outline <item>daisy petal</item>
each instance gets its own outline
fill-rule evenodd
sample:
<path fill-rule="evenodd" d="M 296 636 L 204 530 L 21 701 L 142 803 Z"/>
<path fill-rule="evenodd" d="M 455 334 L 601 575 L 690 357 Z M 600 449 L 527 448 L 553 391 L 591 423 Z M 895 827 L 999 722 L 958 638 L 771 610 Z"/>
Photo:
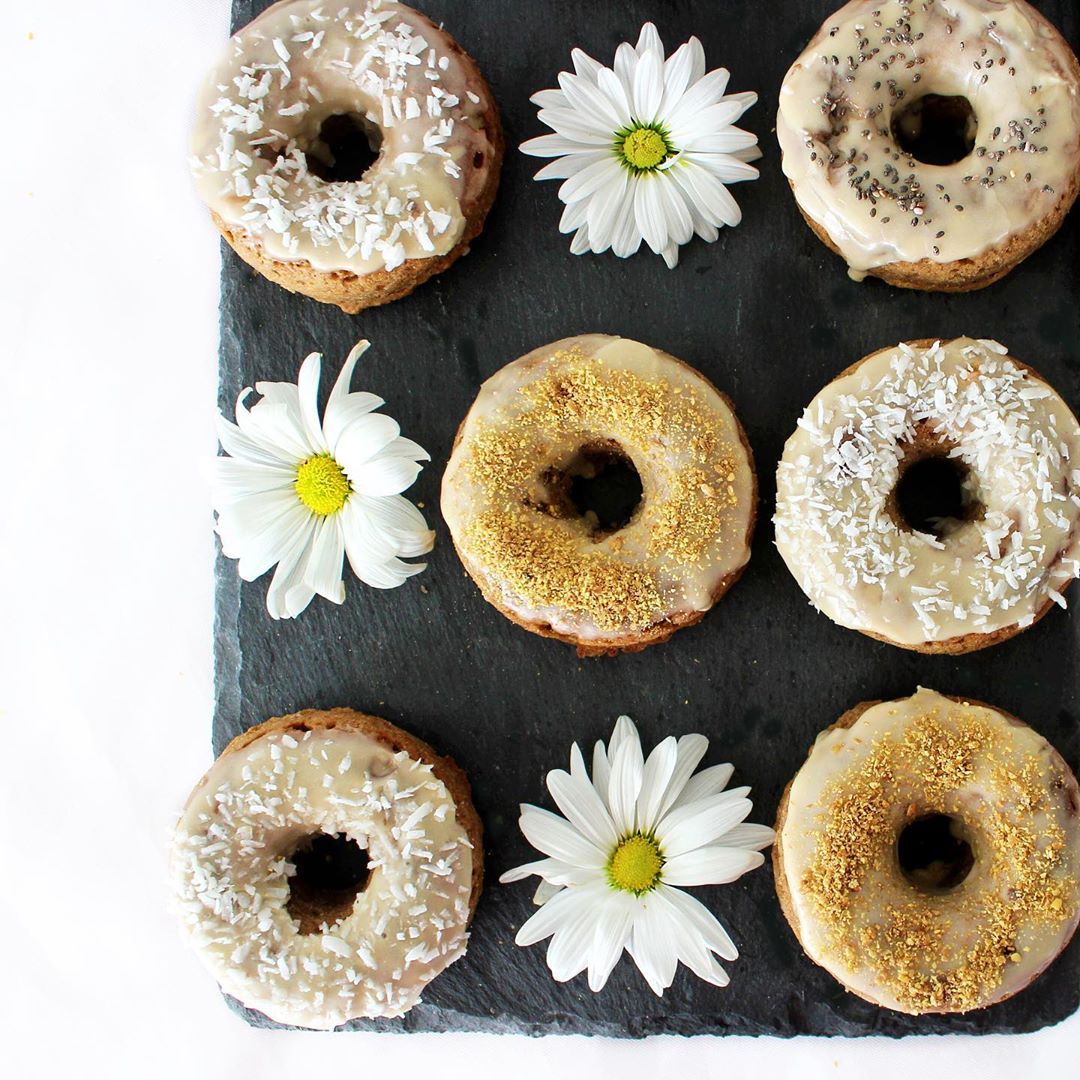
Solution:
<path fill-rule="evenodd" d="M 345 594 L 342 572 L 344 557 L 344 541 L 340 522 L 335 516 L 319 519 L 309 548 L 301 580 L 303 585 L 333 603 L 340 604 L 344 602 Z"/>
<path fill-rule="evenodd" d="M 672 859 L 676 856 L 713 843 L 729 829 L 744 820 L 752 808 L 751 802 L 744 798 L 727 798 L 720 796 L 701 800 L 681 806 L 671 811 L 657 826 L 657 840 L 666 859 Z"/>
<path fill-rule="evenodd" d="M 521 144 L 520 150 L 527 155 L 538 157 L 558 157 L 565 154 L 577 154 L 598 152 L 594 145 L 586 145 L 558 134 L 548 134 L 533 138 Z M 608 147 L 601 152 L 608 153 Z"/>
<path fill-rule="evenodd" d="M 752 850 L 760 850 L 775 842 L 776 835 L 771 827 L 745 822 L 735 826 L 726 833 L 723 838 L 726 846 L 746 848 Z"/>
<path fill-rule="evenodd" d="M 553 179 L 563 180 L 571 178 L 598 161 L 610 159 L 611 155 L 609 150 L 589 150 L 591 151 L 569 153 L 550 162 L 534 174 L 534 179 L 539 181 Z"/>
<path fill-rule="evenodd" d="M 730 154 L 715 154 L 692 151 L 685 154 L 685 160 L 690 164 L 704 169 L 723 184 L 735 183 L 756 179 L 760 172 L 753 166 L 742 161 Z"/>
<path fill-rule="evenodd" d="M 539 876 L 551 884 L 561 887 L 572 885 L 581 885 L 598 880 L 596 871 L 575 867 L 556 859 L 546 858 L 517 867 L 502 874 L 499 879 L 500 883 L 506 884 L 522 880 L 530 876 Z"/>
<path fill-rule="evenodd" d="M 662 41 L 654 24 L 650 21 L 645 23 L 642 27 L 636 47 L 636 51 L 639 56 L 643 56 L 647 53 L 655 53 L 662 61 L 664 57 L 664 49 Z"/>
<path fill-rule="evenodd" d="M 311 516 L 290 492 L 267 492 L 251 496 L 242 502 L 219 511 L 217 527 L 225 557 L 238 559 L 238 573 L 242 580 L 254 581 L 278 562 L 296 534 L 304 530 Z"/>
<path fill-rule="evenodd" d="M 538 114 L 538 119 L 551 128 L 559 135 L 580 144 L 579 150 L 601 147 L 610 147 L 612 140 L 612 132 L 601 126 L 590 118 L 583 117 L 568 109 L 541 109 Z"/>
<path fill-rule="evenodd" d="M 223 450 L 231 457 L 251 465 L 263 465 L 272 467 L 291 466 L 292 462 L 281 457 L 275 445 L 268 445 L 257 441 L 242 432 L 238 426 L 220 415 L 216 419 L 218 439 Z"/>
<path fill-rule="evenodd" d="M 679 145 L 699 126 L 694 122 L 702 110 L 721 100 L 731 75 L 726 69 L 720 68 L 708 73 L 695 82 L 682 97 L 666 118 L 668 129 Z"/>
<path fill-rule="evenodd" d="M 669 114 L 692 81 L 694 61 L 693 44 L 701 45 L 693 38 L 681 46 L 666 61 L 664 67 L 664 92 L 659 111 L 661 116 Z"/>
<path fill-rule="evenodd" d="M 659 254 L 668 243 L 668 232 L 659 188 L 664 181 L 656 176 L 637 178 L 633 186 L 634 194 L 634 212 L 637 228 L 653 252 Z"/>
<path fill-rule="evenodd" d="M 626 213 L 627 203 L 627 194 L 630 181 L 626 170 L 620 169 L 610 182 L 598 191 L 587 203 L 587 217 L 593 250 L 600 254 L 610 248 L 616 224 L 621 214 Z"/>
<path fill-rule="evenodd" d="M 576 74 L 584 80 L 595 83 L 598 75 L 604 68 L 601 64 L 579 48 L 574 48 L 571 53 L 571 58 Z"/>
<path fill-rule="evenodd" d="M 376 496 L 386 496 L 398 494 L 412 485 L 423 467 L 418 463 L 404 458 L 392 457 L 379 457 L 364 463 L 358 467 L 348 467 L 342 463 L 351 484 L 356 492 L 363 495 Z"/>
<path fill-rule="evenodd" d="M 678 958 L 699 977 L 708 982 L 721 986 L 727 985 L 729 978 L 712 954 L 697 929 L 694 921 L 686 916 L 681 908 L 670 899 L 670 894 L 675 890 L 659 890 L 655 895 L 655 903 L 665 908 L 674 936 Z"/>
<path fill-rule="evenodd" d="M 571 891 L 577 895 L 577 903 L 569 906 L 553 936 L 546 957 L 549 968 L 556 982 L 567 982 L 588 967 L 592 943 L 594 939 L 597 908 L 607 901 L 610 891 L 605 885 L 595 884 Z"/>
<path fill-rule="evenodd" d="M 541 906 L 560 893 L 564 887 L 542 880 L 535 890 L 532 901 L 535 906 Z"/>
<path fill-rule="evenodd" d="M 654 894 L 645 898 L 636 910 L 629 950 L 637 966 L 655 994 L 660 997 L 672 983 L 678 962 L 677 946 L 672 924 L 665 906 L 654 901 Z"/>
<path fill-rule="evenodd" d="M 734 771 L 734 766 L 728 763 L 709 767 L 694 775 L 687 781 L 682 791 L 672 804 L 672 808 L 684 805 L 714 795 L 718 794 L 724 790 Z"/>
<path fill-rule="evenodd" d="M 606 155 L 580 171 L 563 183 L 559 190 L 559 197 L 565 202 L 573 202 L 588 198 L 605 186 L 614 183 L 621 172 L 621 168 L 613 156 Z"/>
<path fill-rule="evenodd" d="M 610 809 L 610 804 L 608 800 L 608 793 L 610 786 L 610 761 L 603 741 L 598 740 L 594 746 L 592 776 L 594 786 L 605 806 Z"/>
<path fill-rule="evenodd" d="M 727 933 L 714 915 L 697 900 L 685 892 L 667 885 L 661 885 L 658 891 L 679 913 L 682 918 L 691 926 L 706 948 L 728 961 L 735 961 L 738 957 L 738 951 Z"/>
<path fill-rule="evenodd" d="M 572 109 L 595 117 L 598 123 L 603 125 L 612 133 L 618 130 L 624 122 L 608 94 L 595 83 L 564 72 L 559 75 L 559 83 Z"/>
<path fill-rule="evenodd" d="M 583 835 L 599 847 L 613 850 L 619 840 L 610 815 L 591 782 L 574 777 L 562 770 L 552 770 L 547 777 L 547 786 L 558 807 L 569 821 Z"/>
<path fill-rule="evenodd" d="M 358 511 L 364 514 L 376 533 L 381 533 L 393 543 L 393 554 L 407 558 L 425 554 L 432 550 L 435 533 L 429 529 L 421 512 L 403 496 L 397 495 L 374 498 L 356 495 L 349 499 Z"/>
<path fill-rule="evenodd" d="M 632 118 L 632 104 L 625 85 L 616 73 L 608 68 L 602 68 L 598 74 L 598 85 L 611 101 L 618 119 L 617 130 L 630 125 Z"/>
<path fill-rule="evenodd" d="M 292 536 L 282 551 L 274 574 L 267 591 L 267 609 L 272 618 L 277 619 L 294 617 L 302 612 L 314 597 L 314 591 L 301 586 L 303 557 L 315 529 L 315 518 L 308 514 L 303 524 Z"/>
<path fill-rule="evenodd" d="M 590 951 L 588 970 L 589 989 L 596 993 L 603 988 L 626 946 L 632 930 L 635 911 L 640 902 L 628 893 L 610 890 L 596 909 L 592 947 Z"/>
<path fill-rule="evenodd" d="M 515 936 L 515 943 L 520 946 L 532 945 L 552 935 L 566 919 L 573 918 L 583 901 L 583 894 L 581 890 L 565 889 L 548 901 L 524 923 Z"/>
<path fill-rule="evenodd" d="M 296 470 L 294 466 L 256 464 L 227 457 L 219 457 L 213 460 L 211 481 L 212 501 L 219 510 L 256 495 L 272 492 L 287 493 L 292 502 L 299 502 L 295 492 Z"/>
<path fill-rule="evenodd" d="M 660 817 L 661 807 L 678 759 L 677 740 L 673 737 L 668 737 L 655 747 L 649 755 L 644 767 L 641 789 L 638 799 L 636 826 L 644 832 L 651 832 L 655 827 Z"/>
<path fill-rule="evenodd" d="M 760 852 L 736 847 L 715 846 L 698 848 L 668 859 L 663 868 L 663 880 L 671 886 L 692 886 L 729 883 L 763 864 L 764 858 Z"/>
<path fill-rule="evenodd" d="M 324 436 L 318 408 L 318 399 L 321 370 L 321 353 L 311 353 L 305 359 L 300 369 L 298 380 L 298 398 L 302 423 L 308 443 L 318 452 L 329 452 L 329 447 Z"/>
<path fill-rule="evenodd" d="M 523 805 L 519 822 L 520 828 L 530 844 L 542 853 L 577 867 L 589 869 L 600 869 L 606 861 L 606 855 L 599 847 L 576 830 L 565 819 L 538 807 Z"/>
<path fill-rule="evenodd" d="M 352 480 L 351 471 L 358 471 L 388 447 L 399 435 L 400 427 L 394 419 L 382 413 L 369 413 L 352 422 L 341 433 L 336 441 L 334 458 Z"/>
<path fill-rule="evenodd" d="M 636 802 L 641 789 L 643 777 L 643 757 L 640 743 L 635 729 L 633 736 L 622 739 L 611 755 L 611 772 L 608 788 L 608 804 L 616 830 L 621 836 L 634 831 L 636 824 Z"/>
<path fill-rule="evenodd" d="M 707 738 L 699 734 L 690 734 L 677 739 L 677 749 L 676 762 L 656 815 L 657 821 L 673 806 L 682 793 L 695 770 L 707 751 L 709 743 Z"/>
<path fill-rule="evenodd" d="M 634 75 L 633 92 L 634 116 L 640 123 L 649 124 L 656 120 L 664 92 L 663 63 L 662 56 L 655 51 L 649 50 L 640 56 Z"/>

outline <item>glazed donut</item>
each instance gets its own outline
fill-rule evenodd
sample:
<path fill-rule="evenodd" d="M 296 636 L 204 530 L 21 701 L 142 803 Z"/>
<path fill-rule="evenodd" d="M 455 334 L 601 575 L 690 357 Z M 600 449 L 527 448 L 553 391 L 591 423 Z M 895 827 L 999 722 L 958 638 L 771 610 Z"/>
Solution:
<path fill-rule="evenodd" d="M 192 166 L 198 190 L 226 241 L 254 269 L 282 286 L 351 313 L 400 298 L 453 263 L 480 232 L 496 192 L 504 149 L 497 108 L 475 64 L 448 35 L 415 10 L 390 0 L 279 0 L 233 37 L 228 52 L 211 75 L 199 102 L 193 140 Z M 369 148 L 378 158 L 366 168 Z"/>
<path fill-rule="evenodd" d="M 1048 742 L 1016 718 L 988 706 L 921 689 L 907 700 L 861 703 L 818 737 L 805 763 L 785 791 L 779 811 L 773 855 L 776 886 L 783 911 L 808 956 L 858 996 L 883 1007 L 910 1014 L 965 1012 L 1000 1002 L 1028 986 L 1066 946 L 1080 921 L 1080 793 L 1075 776 Z"/>
<path fill-rule="evenodd" d="M 776 543 L 782 557 L 811 602 L 838 624 L 902 647 L 932 653 L 964 653 L 1008 639 L 1041 618 L 1080 574 L 1080 426 L 1062 399 L 1031 369 L 1011 359 L 998 343 L 961 338 L 950 342 L 917 341 L 878 351 L 848 370 L 813 399 L 787 443 L 777 474 Z"/>
<path fill-rule="evenodd" d="M 233 739 L 193 792 L 175 831 L 171 867 L 178 909 L 189 940 L 224 991 L 278 1023 L 328 1030 L 357 1017 L 399 1017 L 417 1003 L 425 986 L 465 952 L 470 921 L 482 886 L 482 832 L 465 776 L 450 759 L 439 757 L 428 745 L 383 720 L 346 709 L 302 712 L 268 721 Z"/>
<path fill-rule="evenodd" d="M 824 24 L 783 80 L 777 126 L 785 172 L 804 217 L 822 241 L 846 259 L 856 281 L 870 273 L 895 286 L 940 291 L 965 291 L 985 287 L 1004 276 L 1057 231 L 1080 191 L 1080 63 L 1055 27 L 1025 0 L 851 0 Z"/>
<path fill-rule="evenodd" d="M 636 650 L 668 639 L 677 629 L 697 623 L 738 577 L 748 561 L 756 508 L 756 478 L 749 446 L 729 400 L 696 371 L 667 354 L 627 339 L 595 334 L 558 340 L 508 365 L 485 382 L 458 433 L 442 486 L 442 511 L 463 564 L 490 603 L 527 630 L 576 645 L 581 656 Z M 588 505 L 615 476 L 625 481 L 621 506 Z"/>

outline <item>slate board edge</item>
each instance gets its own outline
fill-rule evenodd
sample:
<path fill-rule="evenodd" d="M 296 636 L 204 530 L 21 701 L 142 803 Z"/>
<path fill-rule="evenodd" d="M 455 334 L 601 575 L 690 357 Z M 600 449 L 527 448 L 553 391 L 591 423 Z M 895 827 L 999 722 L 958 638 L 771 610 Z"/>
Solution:
<path fill-rule="evenodd" d="M 866 1019 L 835 1017 L 837 1030 L 817 1029 L 807 1016 L 791 1018 L 776 1028 L 739 1026 L 748 1019 L 734 1009 L 734 1023 L 717 1028 L 707 1017 L 673 1014 L 663 1032 L 671 1034 L 762 1034 L 786 1037 L 807 1033 L 826 1036 L 935 1034 L 944 1033 L 1025 1033 L 1061 1022 L 1080 1007 L 1080 985 L 1070 988 L 1067 978 L 1074 962 L 1065 956 L 1053 966 L 1062 973 L 1048 972 L 1042 980 L 1056 983 L 1055 1016 L 1048 1016 L 1048 1005 L 1042 1005 L 1044 1020 L 1033 1024 L 1029 1017 L 1010 1012 L 1000 1021 L 987 1019 L 987 1013 L 955 1017 L 910 1018 L 875 1010 Z M 549 1013 L 536 1023 L 503 1014 L 478 1016 L 456 1009 L 425 1003 L 401 1021 L 353 1022 L 343 1030 L 516 1032 L 523 1034 L 590 1034 L 638 1037 L 661 1032 L 655 1029 L 670 1019 L 663 1014 L 651 1016 L 641 1031 L 635 1023 L 612 1023 L 602 1018 L 575 1017 L 559 1012 Z M 218 554 L 215 615 L 216 741 L 223 741 L 243 723 L 244 711 L 241 680 L 244 662 L 240 646 L 240 621 L 244 608 L 261 607 L 264 585 L 242 586 L 235 573 L 235 565 Z M 228 300 L 249 287 L 250 272 L 223 245 L 222 292 L 222 319 L 220 404 L 227 414 L 232 410 L 242 354 L 237 334 L 233 333 L 226 319 Z M 280 1027 L 230 1001 L 231 1005 L 256 1027 Z M 575 997 L 587 996 L 572 984 L 566 990 L 567 1008 L 573 1009 Z M 234 21 L 247 5 L 244 0 L 234 0 Z M 512 945 L 503 946 L 508 964 L 514 964 Z M 679 1031 L 680 1020 L 691 1024 L 690 1031 Z M 643 988 L 642 1000 L 652 996 Z M 1068 1011 L 1061 1017 L 1059 1005 Z"/>

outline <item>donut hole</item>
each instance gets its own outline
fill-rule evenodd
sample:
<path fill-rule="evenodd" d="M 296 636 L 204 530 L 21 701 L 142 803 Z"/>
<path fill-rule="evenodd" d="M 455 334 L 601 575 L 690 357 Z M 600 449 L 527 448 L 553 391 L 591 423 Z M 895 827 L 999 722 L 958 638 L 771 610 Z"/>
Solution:
<path fill-rule="evenodd" d="M 974 108 L 965 96 L 947 96 L 931 93 L 915 99 L 893 114 L 892 123 L 893 139 L 902 150 L 920 162 L 930 165 L 947 166 L 961 161 L 970 155 L 975 147 L 978 123 Z"/>
<path fill-rule="evenodd" d="M 902 529 L 932 535 L 942 540 L 953 533 L 966 522 L 979 519 L 983 508 L 971 491 L 971 470 L 960 458 L 951 456 L 947 450 L 939 449 L 930 453 L 915 451 L 901 465 L 900 477 L 890 499 L 894 520 Z"/>
<path fill-rule="evenodd" d="M 324 924 L 332 926 L 349 915 L 358 895 L 363 892 L 370 880 L 368 854 L 354 840 L 343 834 L 316 833 L 303 839 L 288 856 L 296 871 L 288 878 L 290 894 L 285 910 L 299 923 L 301 935 L 318 932 Z"/>
<path fill-rule="evenodd" d="M 309 172 L 327 183 L 342 183 L 360 180 L 377 160 L 381 152 L 382 131 L 365 117 L 354 113 L 335 113 L 324 118 L 315 141 L 304 148 Z"/>
<path fill-rule="evenodd" d="M 959 886 L 968 876 L 974 866 L 975 856 L 964 825 L 959 819 L 940 813 L 928 813 L 916 817 L 903 828 L 898 837 L 896 853 L 900 868 L 906 879 L 920 891 L 930 893 L 947 892 Z"/>
<path fill-rule="evenodd" d="M 595 443 L 581 447 L 556 481 L 563 487 L 568 515 L 582 518 L 592 535 L 598 539 L 607 536 L 630 524 L 642 499 L 642 479 L 622 447 L 615 443 Z"/>

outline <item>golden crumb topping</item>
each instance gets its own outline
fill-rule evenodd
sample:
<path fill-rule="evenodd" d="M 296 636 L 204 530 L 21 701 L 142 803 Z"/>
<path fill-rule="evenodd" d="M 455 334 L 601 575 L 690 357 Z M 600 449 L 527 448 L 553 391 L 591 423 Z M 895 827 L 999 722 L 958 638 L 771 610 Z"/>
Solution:
<path fill-rule="evenodd" d="M 470 437 L 464 472 L 486 497 L 486 506 L 470 520 L 461 537 L 472 562 L 533 608 L 555 608 L 589 618 L 600 631 L 639 631 L 653 624 L 682 597 L 671 579 L 680 577 L 680 568 L 708 569 L 716 558 L 746 545 L 745 526 L 735 529 L 736 518 L 745 518 L 737 484 L 744 451 L 722 412 L 701 387 L 611 365 L 574 348 L 561 350 L 548 359 L 541 375 L 516 389 L 513 399 L 491 413 Z M 641 476 L 643 496 L 628 532 L 598 537 L 581 521 L 553 510 L 543 496 L 548 474 L 592 442 L 613 445 L 629 457 Z"/>
<path fill-rule="evenodd" d="M 1048 804 L 1062 778 L 1047 774 L 1048 763 L 1014 753 L 1005 727 L 992 724 L 970 707 L 958 707 L 944 715 L 936 707 L 873 743 L 865 760 L 829 781 L 821 805 L 821 827 L 801 885 L 836 957 L 850 970 L 871 969 L 876 979 L 908 1012 L 961 1011 L 985 1004 L 1001 983 L 1007 965 L 1021 962 L 1026 934 L 1057 928 L 1076 914 L 1077 882 L 1070 870 L 1064 833 Z M 906 824 L 924 814 L 944 814 L 962 823 L 972 842 L 977 867 L 959 886 L 938 892 L 923 892 L 904 878 L 897 856 L 898 835 Z"/>

